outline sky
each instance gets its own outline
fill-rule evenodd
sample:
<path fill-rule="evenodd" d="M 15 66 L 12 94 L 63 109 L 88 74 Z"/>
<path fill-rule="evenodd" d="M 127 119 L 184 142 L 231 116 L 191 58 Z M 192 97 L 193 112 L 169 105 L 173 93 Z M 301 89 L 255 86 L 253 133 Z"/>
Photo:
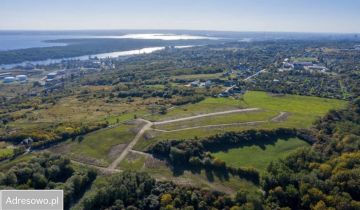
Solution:
<path fill-rule="evenodd" d="M 263 31 L 286 32 L 325 32 L 348 33 L 360 33 L 360 0 L 0 0 L 0 30 L 68 30 L 99 29 L 178 29 L 201 30 L 240 31 Z"/>

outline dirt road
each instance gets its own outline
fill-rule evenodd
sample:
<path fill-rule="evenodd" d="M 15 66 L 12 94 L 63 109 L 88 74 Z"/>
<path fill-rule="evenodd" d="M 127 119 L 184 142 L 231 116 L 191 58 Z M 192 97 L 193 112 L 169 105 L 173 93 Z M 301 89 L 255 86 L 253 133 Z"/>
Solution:
<path fill-rule="evenodd" d="M 261 109 L 257 108 L 248 108 L 246 109 L 239 109 L 226 111 L 218 112 L 211 113 L 198 115 L 187 117 L 170 120 L 157 122 L 153 122 L 153 125 L 160 125 L 177 122 L 181 121 L 185 121 L 200 118 L 214 116 L 228 114 L 233 113 L 244 112 L 257 111 Z"/>
<path fill-rule="evenodd" d="M 173 132 L 189 130 L 201 128 L 210 128 L 214 127 L 215 128 L 228 126 L 241 125 L 256 125 L 256 124 L 268 122 L 269 121 L 252 121 L 248 122 L 244 122 L 234 123 L 222 124 L 208 125 L 200 126 L 196 126 L 185 128 L 177 129 L 173 130 L 169 130 L 153 129 L 154 131 L 167 132 Z"/>
<path fill-rule="evenodd" d="M 265 69 L 262 70 L 244 79 L 244 81 L 250 80 L 252 78 L 260 74 L 261 73 L 265 72 L 267 70 Z"/>
<path fill-rule="evenodd" d="M 239 125 L 254 125 L 269 122 L 280 122 L 284 120 L 285 120 L 289 113 L 285 112 L 281 112 L 278 115 L 268 120 L 257 121 L 241 122 L 231 123 L 223 124 L 207 125 L 199 126 L 195 126 L 184 128 L 171 130 L 153 129 L 154 131 L 165 132 L 173 132 L 189 130 L 193 129 L 204 128 L 210 128 L 215 127 L 213 128 L 221 127 Z"/>
<path fill-rule="evenodd" d="M 148 130 L 154 125 L 161 125 L 176 122 L 189 120 L 206 117 L 234 113 L 243 112 L 247 112 L 261 110 L 257 108 L 248 108 L 246 109 L 239 109 L 226 111 L 210 113 L 187 117 L 170 120 L 158 122 L 151 122 L 147 120 L 141 119 L 137 119 L 144 122 L 145 122 L 145 124 L 139 131 L 134 138 L 127 146 L 122 152 L 118 158 L 111 163 L 108 167 L 109 170 L 113 170 L 124 160 L 127 155 L 141 138 L 144 133 Z"/>
<path fill-rule="evenodd" d="M 140 120 L 144 122 L 145 122 L 145 124 L 136 135 L 134 138 L 127 146 L 122 152 L 118 158 L 111 163 L 108 167 L 108 169 L 115 169 L 121 162 L 126 157 L 130 150 L 132 150 L 132 149 L 140 139 L 145 132 L 146 131 L 150 128 L 151 128 L 152 124 L 150 121 L 142 120 L 144 119 L 138 119 Z"/>
<path fill-rule="evenodd" d="M 133 139 L 126 147 L 121 153 L 117 159 L 116 159 L 106 168 L 89 165 L 105 172 L 111 172 L 109 173 L 118 172 L 122 170 L 116 169 L 119 164 L 125 159 L 129 152 L 132 152 L 144 155 L 149 155 L 142 152 L 134 151 L 133 148 L 141 138 L 146 131 L 151 129 L 152 125 L 162 125 L 181 121 L 185 121 L 200 118 L 221 115 L 235 113 L 248 112 L 261 110 L 258 108 L 247 108 L 245 109 L 240 109 L 218 112 L 217 112 L 186 117 L 176 119 L 157 122 L 151 122 L 147 120 L 141 119 L 136 119 L 145 123 L 141 128 Z M 168 131 L 166 130 L 152 129 L 154 130 L 164 132 L 170 132 L 188 130 L 198 128 L 217 127 L 235 125 L 253 125 L 270 121 L 280 121 L 288 113 L 282 112 L 277 116 L 273 117 L 271 120 L 265 121 L 255 121 L 238 123 L 222 124 L 212 125 L 198 126 L 180 129 Z M 82 164 L 87 165 L 89 164 L 77 162 L 79 161 L 73 161 Z"/>

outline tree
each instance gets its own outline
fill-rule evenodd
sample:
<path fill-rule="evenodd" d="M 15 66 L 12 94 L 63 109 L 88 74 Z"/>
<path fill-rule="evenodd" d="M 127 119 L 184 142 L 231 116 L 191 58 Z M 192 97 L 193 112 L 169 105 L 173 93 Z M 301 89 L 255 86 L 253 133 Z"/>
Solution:
<path fill-rule="evenodd" d="M 150 195 L 145 199 L 145 204 L 146 202 L 147 209 L 156 209 L 160 206 L 159 205 L 158 197 L 155 195 L 152 194 Z"/>
<path fill-rule="evenodd" d="M 159 111 L 159 112 L 161 115 L 165 115 L 167 112 L 167 108 L 164 106 L 160 106 Z"/>
<path fill-rule="evenodd" d="M 35 173 L 34 175 L 33 173 L 32 181 L 33 187 L 36 189 L 43 189 L 45 188 L 47 184 L 47 180 L 44 175 L 43 175 L 39 173 Z"/>
<path fill-rule="evenodd" d="M 248 193 L 242 190 L 241 190 L 237 192 L 235 197 L 235 201 L 239 204 L 241 205 L 247 202 L 247 199 L 246 194 Z"/>
<path fill-rule="evenodd" d="M 167 193 L 166 193 L 162 195 L 160 200 L 160 204 L 163 206 L 166 206 L 172 202 L 172 198 L 171 194 Z"/>
<path fill-rule="evenodd" d="M 21 168 L 20 167 L 16 173 L 17 175 L 17 177 L 18 181 L 17 179 L 18 184 L 24 184 L 31 178 L 33 171 L 32 169 L 26 166 L 26 167 Z"/>
<path fill-rule="evenodd" d="M 326 210 L 329 208 L 327 208 L 325 203 L 321 200 L 311 209 L 316 210 Z"/>
<path fill-rule="evenodd" d="M 2 182 L 4 185 L 15 186 L 17 183 L 17 178 L 16 174 L 12 171 L 11 171 L 7 173 L 3 179 Z"/>
<path fill-rule="evenodd" d="M 128 191 L 125 185 L 121 185 L 119 191 L 119 197 L 121 200 L 125 200 L 126 199 L 128 195 Z"/>
<path fill-rule="evenodd" d="M 53 181 L 57 181 L 58 179 L 58 177 L 61 172 L 59 166 L 55 165 L 52 165 L 48 170 L 48 176 L 49 180 Z"/>
<path fill-rule="evenodd" d="M 199 201 L 199 197 L 198 196 L 194 191 L 191 195 L 191 203 L 195 206 L 197 206 Z"/>

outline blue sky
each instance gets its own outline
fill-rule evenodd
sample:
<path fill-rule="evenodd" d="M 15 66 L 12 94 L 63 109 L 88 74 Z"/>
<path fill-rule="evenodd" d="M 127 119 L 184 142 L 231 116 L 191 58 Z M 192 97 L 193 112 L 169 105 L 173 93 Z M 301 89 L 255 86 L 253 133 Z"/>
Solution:
<path fill-rule="evenodd" d="M 68 29 L 183 29 L 249 31 L 279 31 L 302 32 L 323 32 L 360 33 L 360 0 L 101 0 L 0 0 L 0 29 L 37 29 L 44 30 L 49 29 L 53 30 Z"/>

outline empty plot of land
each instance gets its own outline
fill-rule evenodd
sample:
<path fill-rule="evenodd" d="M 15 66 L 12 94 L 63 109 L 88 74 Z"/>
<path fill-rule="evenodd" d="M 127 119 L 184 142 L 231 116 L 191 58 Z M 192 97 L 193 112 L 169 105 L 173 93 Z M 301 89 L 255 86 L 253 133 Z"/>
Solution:
<path fill-rule="evenodd" d="M 74 140 L 69 140 L 55 147 L 50 149 L 55 152 L 64 154 L 68 155 L 72 158 L 80 162 L 92 164 L 100 166 L 107 166 L 120 155 L 130 142 L 131 142 L 135 135 L 130 129 L 134 126 L 128 125 L 122 125 L 113 128 L 100 130 L 86 135 L 82 138 L 78 138 Z"/>
<path fill-rule="evenodd" d="M 212 135 L 230 130 L 237 131 L 253 128 L 297 127 L 305 127 L 311 124 L 316 117 L 326 113 L 331 108 L 341 107 L 345 103 L 341 101 L 337 100 L 322 99 L 314 97 L 292 96 L 272 96 L 262 92 L 248 92 L 242 100 L 215 98 L 209 98 L 197 104 L 192 104 L 184 107 L 171 109 L 165 117 L 170 117 L 170 119 L 153 122 L 146 120 L 137 120 L 143 123 L 136 129 L 131 129 L 125 125 L 119 127 L 101 131 L 86 135 L 82 141 L 76 142 L 71 142 L 72 145 L 68 147 L 71 155 L 76 158 L 80 156 L 84 156 L 87 162 L 95 161 L 102 166 L 111 163 L 108 167 L 110 169 L 115 169 L 125 158 L 133 148 L 143 150 L 148 146 L 162 139 L 186 139 Z M 168 126 L 175 129 L 169 132 L 149 131 L 152 126 Z M 242 107 L 246 106 L 249 108 L 226 110 L 232 107 Z M 225 110 L 213 112 L 212 111 L 219 107 Z M 311 110 L 304 105 L 314 106 Z M 180 127 L 186 125 L 189 127 L 183 128 Z M 211 122 L 218 122 L 212 125 Z"/>
<path fill-rule="evenodd" d="M 150 145 L 162 140 L 171 139 L 184 139 L 203 138 L 220 133 L 231 131 L 240 131 L 250 129 L 271 129 L 283 127 L 286 128 L 305 128 L 311 126 L 316 119 L 324 115 L 331 109 L 338 109 L 345 106 L 346 101 L 313 97 L 293 95 L 272 95 L 264 92 L 256 91 L 248 91 L 241 100 L 226 98 L 215 98 L 207 99 L 199 103 L 181 107 L 181 109 L 188 111 L 182 111 L 178 108 L 173 110 L 169 114 L 174 121 L 169 120 L 164 122 L 172 122 L 165 124 L 155 124 L 155 130 L 146 132 L 144 136 L 135 147 L 137 150 L 144 150 Z M 208 113 L 208 110 L 212 110 L 221 105 L 225 108 L 237 106 L 244 108 L 256 107 L 261 110 L 243 113 L 233 113 L 215 116 L 211 116 L 200 118 L 195 118 L 191 120 L 177 120 L 176 116 L 189 116 L 188 110 Z M 167 119 L 168 115 L 161 117 Z"/>
<path fill-rule="evenodd" d="M 288 139 L 277 139 L 273 141 L 267 142 L 261 142 L 247 143 L 236 148 L 232 148 L 228 150 L 216 152 L 212 153 L 215 157 L 225 161 L 229 165 L 235 167 L 252 167 L 257 169 L 263 172 L 266 170 L 267 165 L 271 162 L 285 157 L 295 150 L 301 147 L 309 147 L 308 143 L 297 138 L 290 138 Z"/>
<path fill-rule="evenodd" d="M 193 119 L 189 121 L 182 121 L 174 122 L 166 124 L 154 124 L 154 128 L 158 130 L 169 131 L 177 131 L 181 129 L 193 129 L 198 128 L 215 127 L 219 127 L 235 125 L 243 125 L 255 123 L 261 123 L 266 122 L 275 117 L 279 116 L 279 113 L 272 111 L 266 111 L 258 109 L 253 111 L 230 113 L 226 114 Z"/>
<path fill-rule="evenodd" d="M 141 128 L 136 135 L 126 147 L 114 161 L 110 164 L 108 168 L 111 169 L 115 169 L 127 155 L 129 152 L 140 139 L 144 133 L 144 132 L 150 128 L 152 124 L 150 122 L 146 122 Z"/>
<path fill-rule="evenodd" d="M 144 119 L 156 122 L 176 119 L 198 115 L 225 111 L 241 109 L 247 108 L 251 108 L 251 106 L 246 105 L 243 101 L 230 98 L 207 98 L 204 100 L 194 104 L 190 104 L 182 106 L 178 106 L 167 111 L 166 115 L 153 115 L 145 116 Z"/>
<path fill-rule="evenodd" d="M 222 115 L 229 114 L 244 112 L 258 111 L 260 109 L 256 108 L 249 108 L 245 109 L 240 109 L 225 111 L 212 113 L 196 115 L 197 116 L 186 117 L 170 120 L 163 121 L 157 122 L 153 122 L 153 125 L 160 125 L 172 123 L 183 121 L 193 120 L 195 119 L 207 117 Z"/>

